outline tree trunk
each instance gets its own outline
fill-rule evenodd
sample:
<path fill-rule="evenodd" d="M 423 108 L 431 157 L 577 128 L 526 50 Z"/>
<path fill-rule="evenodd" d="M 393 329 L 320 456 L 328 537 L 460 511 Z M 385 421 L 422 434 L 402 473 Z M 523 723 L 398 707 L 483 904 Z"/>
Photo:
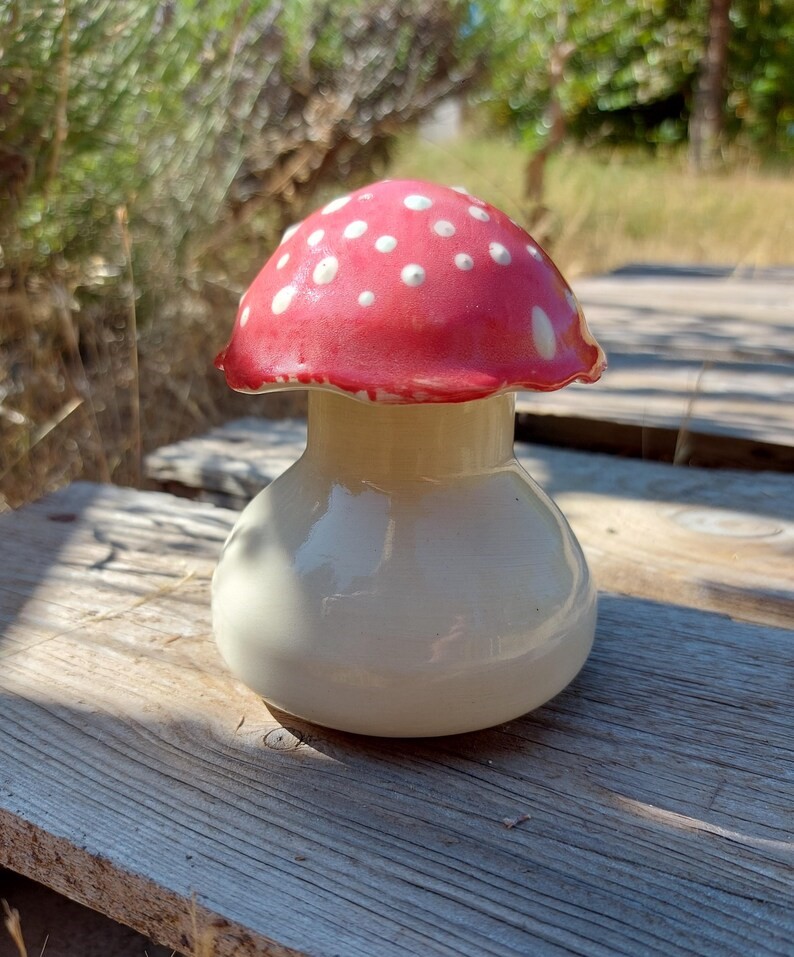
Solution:
<path fill-rule="evenodd" d="M 689 124 L 689 166 L 696 171 L 703 171 L 712 168 L 718 159 L 724 118 L 725 82 L 727 71 L 728 45 L 730 30 L 730 10 L 731 0 L 710 0 L 708 14 L 708 34 L 705 52 L 700 66 Z"/>
<path fill-rule="evenodd" d="M 564 72 L 567 62 L 576 49 L 575 45 L 566 39 L 568 20 L 567 6 L 562 5 L 557 15 L 557 37 L 550 51 L 548 81 L 548 100 L 544 115 L 545 125 L 548 131 L 543 145 L 530 156 L 525 168 L 524 192 L 529 204 L 527 215 L 527 225 L 537 240 L 548 246 L 551 242 L 552 220 L 551 211 L 544 205 L 546 167 L 548 159 L 564 141 L 567 131 L 567 119 L 559 94 L 559 88 L 564 79 Z"/>
<path fill-rule="evenodd" d="M 544 119 L 548 132 L 544 145 L 530 157 L 525 170 L 525 195 L 530 201 L 534 211 L 530 218 L 536 218 L 543 205 L 545 168 L 548 157 L 564 140 L 567 128 L 567 120 L 559 96 L 559 88 L 563 81 L 565 66 L 577 47 L 567 38 L 569 20 L 567 4 L 562 4 L 558 10 L 555 31 L 556 37 L 549 54 L 548 91 L 548 99 Z"/>

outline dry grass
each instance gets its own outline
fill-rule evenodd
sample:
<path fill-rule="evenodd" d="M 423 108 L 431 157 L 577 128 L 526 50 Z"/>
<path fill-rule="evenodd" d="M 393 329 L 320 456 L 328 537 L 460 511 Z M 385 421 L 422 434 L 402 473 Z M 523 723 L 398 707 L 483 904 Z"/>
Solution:
<path fill-rule="evenodd" d="M 227 387 L 211 361 L 228 334 L 243 284 L 258 269 L 264 249 L 235 250 L 236 277 L 212 276 L 179 285 L 164 278 L 167 264 L 153 259 L 134 276 L 126 222 L 121 215 L 119 241 L 126 264 L 126 282 L 102 282 L 102 263 L 82 264 L 79 278 L 67 273 L 28 281 L 23 294 L 0 286 L 0 510 L 13 508 L 79 477 L 135 485 L 140 482 L 142 453 L 238 415 L 295 413 L 304 407 L 300 392 L 257 397 L 235 395 Z M 640 154 L 587 154 L 560 154 L 550 162 L 547 175 L 547 213 L 536 234 L 569 276 L 600 272 L 630 261 L 724 263 L 757 266 L 794 262 L 794 178 L 746 168 L 707 177 L 692 177 L 678 158 L 654 161 Z M 388 173 L 461 183 L 526 223 L 531 218 L 522 195 L 525 153 L 510 141 L 476 136 L 442 146 L 407 138 Z"/>
<path fill-rule="evenodd" d="M 2 899 L 2 904 L 4 920 L 4 925 L 16 948 L 20 957 L 29 957 L 24 940 L 19 911 L 15 908 L 10 907 L 6 900 Z"/>
<path fill-rule="evenodd" d="M 137 486 L 140 482 L 142 453 L 233 417 L 254 414 L 281 415 L 300 409 L 303 398 L 297 393 L 257 397 L 244 397 L 230 391 L 211 362 L 230 331 L 239 292 L 224 289 L 175 292 L 173 301 L 159 303 L 154 321 L 136 331 L 129 300 L 93 296 L 84 300 L 79 311 L 70 307 L 68 288 L 52 280 L 31 283 L 23 298 L 0 295 L 0 510 L 14 508 L 80 477 Z"/>
<path fill-rule="evenodd" d="M 539 239 L 551 247 L 556 261 L 568 276 L 597 273 L 631 262 L 703 263 L 760 266 L 794 263 L 794 178 L 784 172 L 774 173 L 747 166 L 707 176 L 690 175 L 681 156 L 655 160 L 643 153 L 571 153 L 554 156 L 548 166 L 545 204 L 550 212 Z M 404 144 L 390 175 L 438 179 L 461 184 L 526 223 L 531 215 L 521 195 L 527 154 L 509 140 L 474 138 L 442 146 L 413 139 Z"/>

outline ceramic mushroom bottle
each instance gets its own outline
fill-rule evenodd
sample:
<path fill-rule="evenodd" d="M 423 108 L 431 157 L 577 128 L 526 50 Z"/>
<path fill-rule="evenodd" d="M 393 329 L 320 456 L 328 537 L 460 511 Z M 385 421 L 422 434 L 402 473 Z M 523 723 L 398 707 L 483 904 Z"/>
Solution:
<path fill-rule="evenodd" d="M 504 722 L 543 704 L 571 681 L 588 656 L 595 630 L 596 596 L 581 549 L 562 514 L 519 465 L 513 451 L 515 390 L 555 390 L 575 380 L 593 382 L 604 368 L 604 358 L 561 274 L 526 232 L 496 208 L 460 190 L 419 181 L 384 181 L 334 200 L 291 230 L 242 298 L 230 342 L 216 360 L 232 388 L 247 392 L 302 388 L 309 389 L 308 447 L 298 462 L 247 505 L 224 547 L 213 581 L 213 627 L 222 655 L 234 673 L 276 708 L 332 728 L 381 736 L 433 736 L 474 730 Z"/>

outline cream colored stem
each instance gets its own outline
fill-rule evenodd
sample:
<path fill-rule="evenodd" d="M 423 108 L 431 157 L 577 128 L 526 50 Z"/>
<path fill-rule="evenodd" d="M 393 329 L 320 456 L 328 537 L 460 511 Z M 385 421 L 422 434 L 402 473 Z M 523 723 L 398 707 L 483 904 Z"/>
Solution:
<path fill-rule="evenodd" d="M 323 725 L 360 733 L 397 736 L 443 735 L 473 730 L 506 721 L 548 700 L 576 674 L 588 654 L 595 626 L 595 594 L 583 556 L 563 516 L 521 468 L 513 456 L 514 413 L 512 395 L 466 403 L 419 406 L 368 405 L 338 394 L 321 393 L 310 396 L 308 449 L 300 460 L 259 494 L 242 513 L 225 546 L 213 581 L 213 626 L 219 647 L 230 668 L 275 707 Z"/>
<path fill-rule="evenodd" d="M 382 484 L 415 480 L 435 481 L 489 471 L 508 464 L 513 458 L 514 412 L 515 402 L 514 393 L 466 403 L 411 405 L 382 405 L 366 404 L 331 392 L 310 393 L 308 440 L 306 464 L 321 472 L 330 471 L 338 481 Z"/>

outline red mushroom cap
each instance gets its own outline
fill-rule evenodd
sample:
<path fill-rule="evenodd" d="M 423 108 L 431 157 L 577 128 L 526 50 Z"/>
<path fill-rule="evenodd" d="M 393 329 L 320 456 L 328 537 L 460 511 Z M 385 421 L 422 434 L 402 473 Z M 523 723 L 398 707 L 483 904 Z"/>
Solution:
<path fill-rule="evenodd" d="M 242 298 L 231 340 L 215 361 L 233 389 L 259 393 L 279 388 L 329 388 L 366 400 L 393 403 L 460 402 L 518 389 L 550 391 L 574 381 L 596 381 L 605 367 L 604 354 L 590 333 L 572 291 L 550 259 L 521 227 L 498 209 L 460 190 L 420 181 L 383 181 L 334 200 L 291 229 Z"/>

